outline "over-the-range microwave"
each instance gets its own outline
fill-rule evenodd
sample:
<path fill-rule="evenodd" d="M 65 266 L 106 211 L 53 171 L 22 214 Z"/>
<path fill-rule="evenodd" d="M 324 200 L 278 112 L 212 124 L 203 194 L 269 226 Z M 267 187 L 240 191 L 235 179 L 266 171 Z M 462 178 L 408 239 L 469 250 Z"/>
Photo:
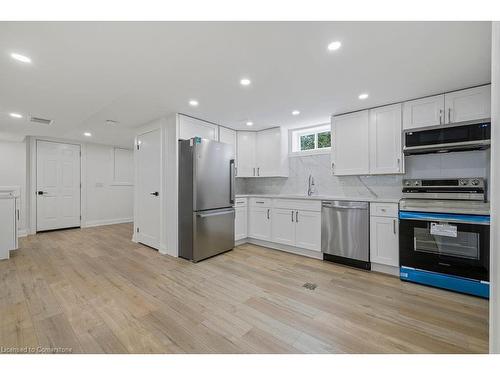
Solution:
<path fill-rule="evenodd" d="M 490 147 L 491 140 L 491 124 L 489 120 L 484 122 L 442 127 L 418 130 L 409 130 L 404 133 L 404 146 L 403 150 L 405 155 L 436 153 L 457 151 L 476 150 L 486 149 Z"/>

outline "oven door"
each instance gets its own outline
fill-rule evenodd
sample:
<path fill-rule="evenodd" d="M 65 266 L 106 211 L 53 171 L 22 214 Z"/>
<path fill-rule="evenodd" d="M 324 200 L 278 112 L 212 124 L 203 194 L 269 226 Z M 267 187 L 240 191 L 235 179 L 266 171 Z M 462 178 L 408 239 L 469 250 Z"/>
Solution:
<path fill-rule="evenodd" d="M 400 258 L 400 265 L 423 270 L 458 276 L 483 281 L 489 281 L 489 264 L 490 220 L 489 216 L 449 214 L 418 212 L 400 211 L 400 244 L 399 248 Z"/>

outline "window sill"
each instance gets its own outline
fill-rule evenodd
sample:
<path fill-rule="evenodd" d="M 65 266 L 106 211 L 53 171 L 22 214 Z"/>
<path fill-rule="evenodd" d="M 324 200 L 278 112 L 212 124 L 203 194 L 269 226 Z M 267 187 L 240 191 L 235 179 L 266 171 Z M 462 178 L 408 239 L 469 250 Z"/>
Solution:
<path fill-rule="evenodd" d="M 295 152 L 291 152 L 287 155 L 290 157 L 295 157 L 312 156 L 319 155 L 330 154 L 331 152 L 331 148 L 324 148 L 326 149 L 317 150 L 305 151 Z"/>

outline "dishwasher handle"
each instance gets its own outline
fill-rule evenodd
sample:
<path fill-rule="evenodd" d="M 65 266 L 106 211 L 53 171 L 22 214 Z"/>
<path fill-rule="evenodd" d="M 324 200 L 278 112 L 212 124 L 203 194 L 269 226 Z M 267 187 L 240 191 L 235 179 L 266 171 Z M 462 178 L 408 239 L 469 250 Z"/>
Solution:
<path fill-rule="evenodd" d="M 361 209 L 368 210 L 369 206 L 369 202 L 347 201 L 322 201 L 322 207 L 332 209 Z"/>

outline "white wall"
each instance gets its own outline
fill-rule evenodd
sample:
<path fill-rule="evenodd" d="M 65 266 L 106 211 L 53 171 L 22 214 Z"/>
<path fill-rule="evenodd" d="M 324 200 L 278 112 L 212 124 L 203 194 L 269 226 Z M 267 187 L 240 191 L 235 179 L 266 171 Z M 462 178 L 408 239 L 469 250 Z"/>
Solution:
<path fill-rule="evenodd" d="M 492 140 L 491 157 L 491 180 L 490 184 L 492 193 L 491 198 L 491 214 L 492 218 L 491 227 L 490 270 L 490 353 L 500 353 L 500 249 L 500 220 L 499 216 L 500 204 L 500 150 L 499 146 L 500 142 L 500 22 L 493 22 L 492 33 L 492 126 L 491 142 Z"/>
<path fill-rule="evenodd" d="M 120 222 L 131 222 L 133 217 L 133 151 L 120 149 L 117 152 L 121 158 L 128 153 L 130 157 L 130 162 L 115 166 L 115 148 L 111 146 L 106 146 L 94 144 L 86 144 L 85 149 L 84 177 L 85 185 L 86 202 L 85 211 L 85 221 L 84 226 L 89 226 L 102 225 Z M 118 176 L 130 176 L 129 181 L 122 181 L 128 179 Z M 114 177 L 118 177 L 120 181 L 116 181 Z"/>
<path fill-rule="evenodd" d="M 19 229 L 20 235 L 26 234 L 27 203 L 26 196 L 26 142 L 20 142 L 0 141 L 0 187 L 11 186 L 15 186 L 20 188 L 20 196 L 19 200 L 20 208 L 20 214 Z"/>
<path fill-rule="evenodd" d="M 157 129 L 161 130 L 161 167 L 160 205 L 161 209 L 160 214 L 160 248 L 159 253 L 178 257 L 178 183 L 177 179 L 178 173 L 178 141 L 179 135 L 178 114 L 166 117 L 157 119 L 137 129 L 137 135 Z M 136 205 L 134 209 L 134 241 L 140 242 L 140 237 L 136 233 L 139 211 L 137 204 L 139 201 L 139 189 L 136 189 L 135 198 Z M 137 179 L 137 165 L 135 175 Z M 134 143 L 137 144 L 137 137 Z"/>

